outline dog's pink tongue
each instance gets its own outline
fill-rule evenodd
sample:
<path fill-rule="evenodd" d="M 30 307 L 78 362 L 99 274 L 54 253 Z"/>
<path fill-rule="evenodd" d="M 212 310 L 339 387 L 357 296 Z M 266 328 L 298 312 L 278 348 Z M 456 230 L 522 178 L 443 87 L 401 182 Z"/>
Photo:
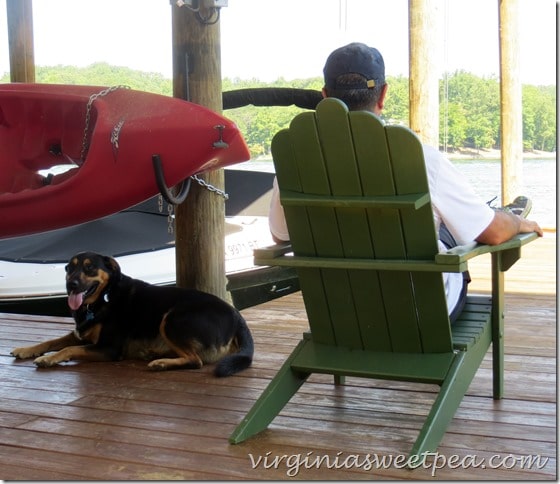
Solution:
<path fill-rule="evenodd" d="M 83 300 L 83 294 L 85 293 L 81 292 L 83 293 L 70 293 L 68 297 L 68 303 L 69 307 L 73 310 L 75 310 L 79 309 L 82 304 Z"/>

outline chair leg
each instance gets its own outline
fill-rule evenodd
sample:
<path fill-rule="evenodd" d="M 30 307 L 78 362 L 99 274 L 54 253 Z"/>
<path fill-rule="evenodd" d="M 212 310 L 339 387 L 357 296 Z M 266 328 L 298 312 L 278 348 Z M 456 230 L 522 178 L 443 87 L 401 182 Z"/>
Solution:
<path fill-rule="evenodd" d="M 501 252 L 492 254 L 492 329 L 493 373 L 493 398 L 497 400 L 503 398 L 504 390 L 503 374 L 504 362 L 504 309 L 505 305 L 504 300 L 504 273 L 502 270 Z"/>
<path fill-rule="evenodd" d="M 472 381 L 489 347 L 490 341 L 490 328 L 488 327 L 479 342 L 467 351 L 458 353 L 452 365 L 426 420 L 410 453 L 410 462 L 414 463 L 413 456 L 418 456 L 417 464 L 420 465 L 427 452 L 434 452 L 439 445 L 445 433 Z"/>
<path fill-rule="evenodd" d="M 229 442 L 232 444 L 240 443 L 261 431 L 266 429 L 270 423 L 288 402 L 310 375 L 294 371 L 291 367 L 293 361 L 305 343 L 305 341 L 301 341 L 283 365 L 262 394 L 242 421 L 236 428 L 229 438 Z"/>

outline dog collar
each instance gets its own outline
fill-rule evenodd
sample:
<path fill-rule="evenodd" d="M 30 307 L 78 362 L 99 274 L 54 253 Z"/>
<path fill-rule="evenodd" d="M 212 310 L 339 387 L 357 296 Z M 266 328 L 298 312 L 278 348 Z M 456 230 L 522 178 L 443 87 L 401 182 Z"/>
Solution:
<path fill-rule="evenodd" d="M 85 318 L 87 322 L 88 322 L 92 321 L 95 317 L 95 313 L 93 309 L 90 307 L 93 306 L 88 304 L 86 307 L 86 316 Z M 103 299 L 105 302 L 109 302 L 109 296 L 107 291 L 103 295 Z"/>

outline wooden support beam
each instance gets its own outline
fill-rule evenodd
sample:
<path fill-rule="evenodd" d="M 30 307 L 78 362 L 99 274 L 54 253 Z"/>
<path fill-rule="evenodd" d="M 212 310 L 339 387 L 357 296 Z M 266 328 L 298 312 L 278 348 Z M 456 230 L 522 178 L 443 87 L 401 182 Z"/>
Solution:
<path fill-rule="evenodd" d="M 499 6 L 500 77 L 501 136 L 502 172 L 502 205 L 510 202 L 521 193 L 522 181 L 523 143 L 522 110 L 522 87 L 520 77 L 519 50 L 519 15 L 518 0 L 498 0 Z"/>
<path fill-rule="evenodd" d="M 177 284 L 182 287 L 194 288 L 215 294 L 227 300 L 225 269 L 225 244 L 224 240 L 225 200 L 220 196 L 193 182 L 187 200 L 176 207 L 176 260 Z M 173 96 L 189 100 L 218 112 L 222 110 L 220 31 L 219 21 L 212 24 L 203 24 L 197 14 L 186 7 L 179 7 L 173 3 L 172 10 L 173 80 Z M 221 169 L 206 173 L 200 177 L 213 186 L 224 189 L 224 175 Z"/>
<path fill-rule="evenodd" d="M 437 147 L 439 146 L 439 75 L 438 60 L 441 40 L 439 37 L 441 20 L 440 15 L 440 0 L 409 0 L 409 102 L 410 108 L 409 121 L 410 127 L 419 137 L 422 142 Z"/>
<path fill-rule="evenodd" d="M 10 65 L 10 78 L 11 82 L 35 82 L 34 46 L 33 37 L 33 25 L 32 0 L 6 0 Z"/>

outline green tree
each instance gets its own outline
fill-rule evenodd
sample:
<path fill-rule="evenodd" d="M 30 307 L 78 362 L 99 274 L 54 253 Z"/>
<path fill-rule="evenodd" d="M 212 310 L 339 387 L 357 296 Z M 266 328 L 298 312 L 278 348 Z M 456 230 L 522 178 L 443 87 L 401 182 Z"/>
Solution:
<path fill-rule="evenodd" d="M 446 110 L 446 104 L 442 102 L 440 105 L 440 145 L 453 149 L 458 149 L 464 146 L 467 135 L 468 122 L 464 107 L 459 103 L 448 103 Z"/>
<path fill-rule="evenodd" d="M 388 86 L 387 91 L 386 100 L 383 113 L 383 116 L 389 123 L 409 125 L 409 85 L 408 78 L 401 76 L 396 77 L 388 77 L 387 82 Z"/>
<path fill-rule="evenodd" d="M 524 148 L 529 150 L 534 149 L 548 151 L 556 151 L 556 93 L 552 86 L 523 86 L 523 132 Z"/>
<path fill-rule="evenodd" d="M 465 129 L 464 143 L 468 146 L 478 148 L 490 148 L 496 146 L 499 140 L 500 121 L 499 98 L 499 82 L 493 78 L 481 78 L 463 71 L 457 71 L 447 79 L 447 94 L 449 105 L 456 105 L 452 113 L 465 117 L 468 122 Z"/>

